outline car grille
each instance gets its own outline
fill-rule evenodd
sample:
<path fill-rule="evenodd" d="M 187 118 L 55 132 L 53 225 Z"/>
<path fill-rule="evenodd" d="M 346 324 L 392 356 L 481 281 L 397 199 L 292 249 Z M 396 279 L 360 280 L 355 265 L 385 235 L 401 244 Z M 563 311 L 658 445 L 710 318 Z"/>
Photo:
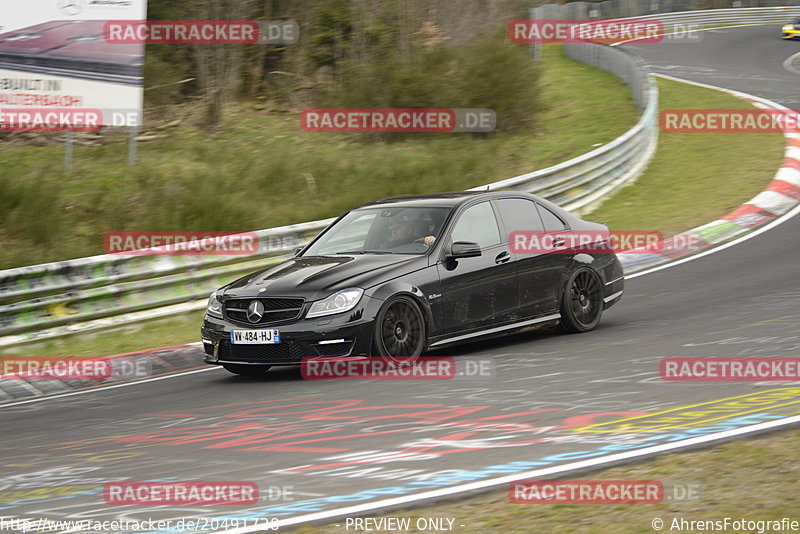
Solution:
<path fill-rule="evenodd" d="M 221 340 L 219 346 L 218 359 L 225 361 L 258 362 L 272 363 L 289 362 L 300 362 L 307 353 L 302 346 L 294 342 L 283 342 L 276 344 L 248 345 L 238 345 L 232 346 L 229 340 Z"/>
<path fill-rule="evenodd" d="M 347 340 L 341 343 L 327 344 L 308 344 L 297 341 L 282 341 L 276 344 L 257 344 L 253 345 L 245 344 L 232 345 L 229 340 L 224 339 L 219 342 L 219 349 L 218 356 L 219 360 L 230 361 L 277 363 L 301 362 L 304 357 L 326 357 L 349 356 L 354 346 L 354 340 Z"/>
<path fill-rule="evenodd" d="M 230 320 L 244 324 L 254 324 L 263 325 L 295 319 L 300 315 L 304 302 L 304 298 L 258 298 L 256 299 L 229 299 L 225 301 L 225 307 L 226 317 Z M 264 312 L 260 320 L 256 322 L 251 322 L 247 316 L 247 310 L 253 301 L 260 301 L 264 307 Z"/>

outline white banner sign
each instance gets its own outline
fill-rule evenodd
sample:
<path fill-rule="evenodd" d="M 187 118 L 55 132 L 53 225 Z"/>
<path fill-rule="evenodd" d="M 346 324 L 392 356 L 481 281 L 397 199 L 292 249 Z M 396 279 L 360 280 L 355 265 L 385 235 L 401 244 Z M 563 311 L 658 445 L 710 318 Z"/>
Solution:
<path fill-rule="evenodd" d="M 88 126 L 97 121 L 102 125 L 131 126 L 141 124 L 143 80 L 144 45 L 140 43 L 113 44 L 104 39 L 104 23 L 113 20 L 146 20 L 146 0 L 25 0 L 8 2 L 0 20 L 0 130 L 11 131 L 22 129 L 27 124 L 34 130 L 44 119 L 49 126 L 57 126 L 78 116 Z"/>

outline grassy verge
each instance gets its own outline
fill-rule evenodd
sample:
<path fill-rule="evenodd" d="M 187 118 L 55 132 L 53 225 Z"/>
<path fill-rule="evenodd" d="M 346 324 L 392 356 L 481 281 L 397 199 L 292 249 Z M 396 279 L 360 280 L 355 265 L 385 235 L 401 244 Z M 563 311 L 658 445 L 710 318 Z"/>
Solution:
<path fill-rule="evenodd" d="M 454 525 L 465 525 L 452 530 L 460 534 L 495 532 L 515 533 L 586 533 L 643 534 L 657 532 L 652 526 L 654 518 L 662 519 L 664 532 L 681 531 L 670 527 L 674 518 L 690 521 L 719 520 L 729 517 L 733 520 L 779 520 L 785 516 L 797 521 L 797 503 L 800 498 L 800 487 L 797 483 L 800 456 L 795 445 L 800 437 L 800 430 L 795 429 L 748 440 L 741 440 L 694 452 L 674 453 L 644 462 L 604 470 L 575 477 L 584 480 L 657 480 L 663 483 L 699 483 L 701 496 L 698 501 L 681 503 L 608 505 L 590 504 L 513 504 L 508 502 L 507 486 L 499 487 L 496 491 L 470 498 L 372 517 L 410 517 L 414 526 L 417 517 L 455 518 Z M 298 534 L 310 534 L 318 532 L 347 532 L 341 522 L 339 528 L 333 523 L 324 527 L 308 526 L 292 530 Z M 683 527 L 682 532 L 698 532 L 705 529 Z"/>
<path fill-rule="evenodd" d="M 103 234 L 113 231 L 245 231 L 331 217 L 361 203 L 390 195 L 460 190 L 545 167 L 586 152 L 622 134 L 636 122 L 636 110 L 628 89 L 610 73 L 579 64 L 563 56 L 561 45 L 546 46 L 541 81 L 542 110 L 536 131 L 485 135 L 423 134 L 388 143 L 378 142 L 364 134 L 305 133 L 300 129 L 298 115 L 239 107 L 228 110 L 221 130 L 209 133 L 188 127 L 173 128 L 161 139 L 139 145 L 139 165 L 128 168 L 124 135 L 97 146 L 76 146 L 73 174 L 62 174 L 63 146 L 27 146 L 14 141 L 0 146 L 0 269 L 103 253 Z"/>
<path fill-rule="evenodd" d="M 646 172 L 633 184 L 623 189 L 588 215 L 589 219 L 600 221 L 617 230 L 658 230 L 666 234 L 673 234 L 704 224 L 728 213 L 760 192 L 774 175 L 782 160 L 785 143 L 783 136 L 776 133 L 661 133 L 657 151 Z M 697 87 L 665 79 L 658 79 L 661 109 L 752 109 L 752 104 L 721 92 Z"/>
<path fill-rule="evenodd" d="M 199 311 L 172 316 L 167 318 L 139 322 L 108 330 L 78 334 L 4 348 L 0 349 L 0 358 L 12 356 L 39 357 L 94 357 L 111 355 L 196 342 L 200 340 L 200 328 L 204 312 Z"/>

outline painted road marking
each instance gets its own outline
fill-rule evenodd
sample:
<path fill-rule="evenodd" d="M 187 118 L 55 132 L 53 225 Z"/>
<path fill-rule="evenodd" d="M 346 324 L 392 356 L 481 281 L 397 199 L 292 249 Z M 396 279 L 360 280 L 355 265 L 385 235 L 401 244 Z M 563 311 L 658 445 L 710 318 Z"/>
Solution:
<path fill-rule="evenodd" d="M 767 391 L 720 399 L 712 401 L 683 406 L 646 415 L 630 417 L 608 422 L 595 424 L 573 429 L 574 432 L 603 433 L 623 433 L 660 431 L 699 426 L 729 418 L 793 405 L 793 413 L 784 415 L 800 415 L 800 387 L 774 389 Z"/>
<path fill-rule="evenodd" d="M 525 479 L 541 478 L 554 475 L 613 463 L 640 457 L 644 457 L 748 434 L 782 427 L 787 425 L 800 423 L 800 415 L 743 427 L 677 441 L 570 463 L 464 484 L 408 495 L 384 499 L 356 505 L 310 513 L 284 519 L 280 519 L 270 525 L 279 528 L 314 521 L 318 521 L 345 516 L 363 515 L 368 512 L 390 507 L 394 508 L 412 503 L 510 483 Z M 263 526 L 255 526 L 216 531 L 220 534 L 246 534 L 263 530 Z"/>

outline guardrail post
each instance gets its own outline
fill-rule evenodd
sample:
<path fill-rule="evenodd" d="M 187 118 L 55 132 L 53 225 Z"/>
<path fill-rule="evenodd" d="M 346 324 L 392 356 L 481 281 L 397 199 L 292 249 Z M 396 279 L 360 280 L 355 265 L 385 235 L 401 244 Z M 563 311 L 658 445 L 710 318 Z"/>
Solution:
<path fill-rule="evenodd" d="M 73 152 L 73 131 L 68 131 L 65 136 L 64 155 L 64 172 L 69 174 L 72 170 Z"/>
<path fill-rule="evenodd" d="M 129 143 L 128 162 L 129 166 L 132 166 L 136 165 L 137 153 L 137 144 L 138 126 L 133 126 L 130 131 Z"/>

